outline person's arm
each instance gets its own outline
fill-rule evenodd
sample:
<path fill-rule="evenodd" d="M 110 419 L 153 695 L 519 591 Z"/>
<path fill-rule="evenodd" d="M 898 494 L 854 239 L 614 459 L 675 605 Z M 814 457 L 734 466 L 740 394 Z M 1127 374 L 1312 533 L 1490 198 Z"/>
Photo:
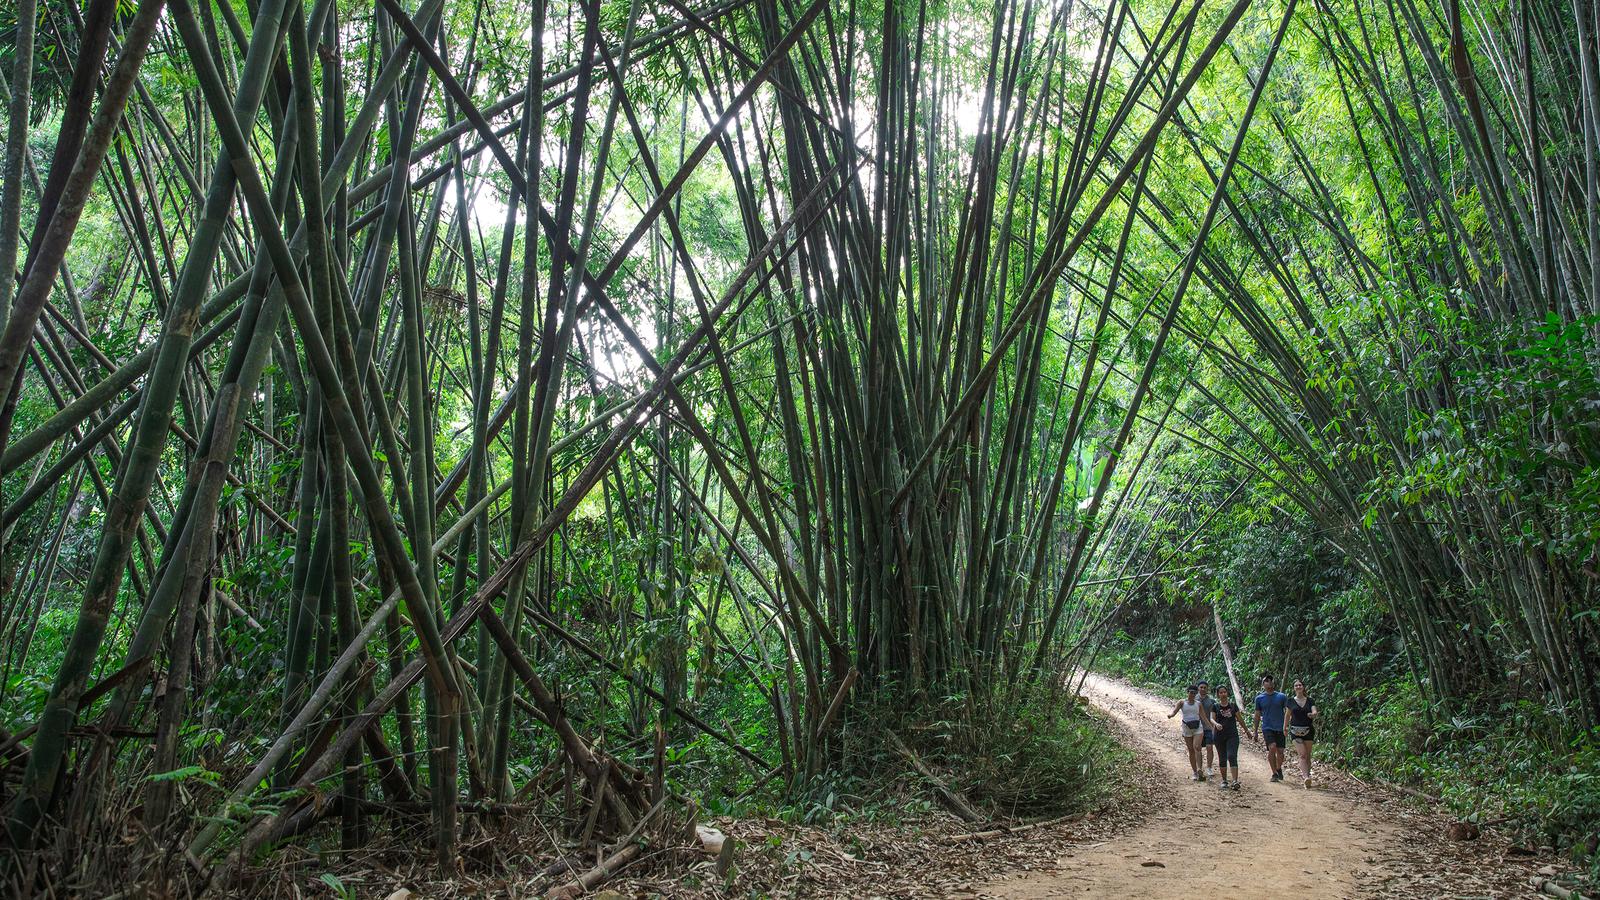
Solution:
<path fill-rule="evenodd" d="M 1259 701 L 1253 707 L 1253 715 L 1250 733 L 1253 740 L 1259 733 L 1259 728 L 1262 710 Z"/>
<path fill-rule="evenodd" d="M 1318 710 L 1313 702 L 1308 713 L 1308 717 L 1314 719 L 1318 716 Z"/>
<path fill-rule="evenodd" d="M 1167 718 L 1171 719 L 1181 710 L 1183 701 L 1179 701 L 1174 707 L 1172 711 L 1168 714 Z"/>

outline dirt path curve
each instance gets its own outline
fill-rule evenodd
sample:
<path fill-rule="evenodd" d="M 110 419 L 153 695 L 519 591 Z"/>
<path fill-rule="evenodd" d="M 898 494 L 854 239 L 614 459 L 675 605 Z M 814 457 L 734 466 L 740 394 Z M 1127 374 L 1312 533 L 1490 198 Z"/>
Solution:
<path fill-rule="evenodd" d="M 1372 807 L 1348 800 L 1332 789 L 1305 789 L 1295 782 L 1269 783 L 1270 772 L 1261 746 L 1246 739 L 1239 750 L 1243 789 L 1223 793 L 1216 782 L 1193 783 L 1176 721 L 1165 718 L 1171 706 L 1161 698 L 1116 681 L 1091 675 L 1084 689 L 1085 698 L 1123 724 L 1141 754 L 1154 758 L 1174 784 L 1173 801 L 1118 839 L 1069 850 L 1054 874 L 1006 878 L 984 887 L 983 896 L 1016 900 L 1074 897 L 1196 898 L 1221 896 L 1243 900 L 1289 897 L 1304 900 L 1361 896 L 1372 872 L 1404 844 L 1401 829 L 1376 814 Z M 1298 773 L 1292 757 L 1286 764 L 1286 775 Z"/>

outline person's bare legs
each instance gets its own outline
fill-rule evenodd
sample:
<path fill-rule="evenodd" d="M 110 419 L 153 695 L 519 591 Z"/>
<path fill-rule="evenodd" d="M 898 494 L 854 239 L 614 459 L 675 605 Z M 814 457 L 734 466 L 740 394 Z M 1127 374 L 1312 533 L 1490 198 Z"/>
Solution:
<path fill-rule="evenodd" d="M 1295 741 L 1303 782 L 1308 788 L 1310 783 L 1311 761 L 1313 742 L 1308 740 Z"/>

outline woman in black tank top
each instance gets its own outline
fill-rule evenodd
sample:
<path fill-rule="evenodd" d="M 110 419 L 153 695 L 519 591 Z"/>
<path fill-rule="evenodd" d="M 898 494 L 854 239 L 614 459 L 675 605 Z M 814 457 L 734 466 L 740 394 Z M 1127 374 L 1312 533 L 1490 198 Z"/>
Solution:
<path fill-rule="evenodd" d="M 1293 693 L 1287 706 L 1288 717 L 1287 729 L 1297 751 L 1304 787 L 1311 788 L 1311 759 L 1315 736 L 1314 718 L 1319 714 L 1314 703 L 1308 695 L 1305 683 L 1301 680 L 1295 680 L 1293 687 Z"/>

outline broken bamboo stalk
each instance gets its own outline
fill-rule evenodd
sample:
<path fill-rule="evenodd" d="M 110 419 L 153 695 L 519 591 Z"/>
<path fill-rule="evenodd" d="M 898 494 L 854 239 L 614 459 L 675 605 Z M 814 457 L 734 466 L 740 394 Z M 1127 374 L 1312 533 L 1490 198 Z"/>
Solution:
<path fill-rule="evenodd" d="M 996 837 L 1018 834 L 1069 822 L 1081 821 L 1091 817 L 1094 813 L 1073 813 L 1014 826 L 1001 826 L 996 828 L 950 836 L 944 839 L 946 843 L 961 843 L 981 841 Z"/>
<path fill-rule="evenodd" d="M 1231 647 L 1226 637 L 1223 624 L 1217 604 L 1213 602 L 1212 607 L 1215 626 L 1224 661 L 1228 679 L 1234 693 L 1234 704 L 1241 704 L 1244 699 L 1235 671 Z"/>
<path fill-rule="evenodd" d="M 964 821 L 971 823 L 984 821 L 984 816 L 977 811 L 965 797 L 932 772 L 914 751 L 892 730 L 887 730 L 886 735 L 891 747 L 904 757 L 920 775 L 932 785 L 937 796 L 945 807 Z"/>

